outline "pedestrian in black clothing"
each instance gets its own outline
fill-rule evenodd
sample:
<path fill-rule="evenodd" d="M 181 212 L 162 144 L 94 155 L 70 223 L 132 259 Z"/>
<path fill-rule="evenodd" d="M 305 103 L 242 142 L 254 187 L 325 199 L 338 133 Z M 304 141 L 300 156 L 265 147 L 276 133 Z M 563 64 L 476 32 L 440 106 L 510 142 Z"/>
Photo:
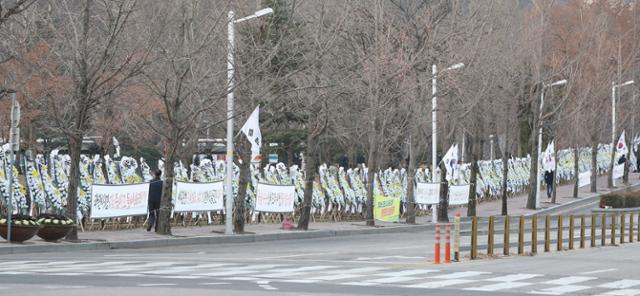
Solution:
<path fill-rule="evenodd" d="M 544 177 L 546 185 L 547 185 L 547 194 L 548 198 L 551 198 L 553 191 L 554 172 L 552 171 L 545 171 Z"/>
<path fill-rule="evenodd" d="M 160 170 L 155 170 L 155 178 L 150 182 L 149 189 L 148 199 L 149 221 L 147 231 L 151 231 L 152 225 L 157 233 L 158 212 L 160 207 L 161 196 L 163 188 L 163 182 L 160 178 L 162 173 Z"/>

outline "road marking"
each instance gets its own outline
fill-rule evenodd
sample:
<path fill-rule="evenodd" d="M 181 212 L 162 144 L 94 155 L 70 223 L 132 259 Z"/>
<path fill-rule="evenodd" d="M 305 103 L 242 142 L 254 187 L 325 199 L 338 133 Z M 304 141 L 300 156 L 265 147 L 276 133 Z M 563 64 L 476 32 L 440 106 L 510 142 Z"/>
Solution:
<path fill-rule="evenodd" d="M 295 279 L 291 280 L 284 280 L 281 282 L 296 283 L 315 283 L 320 282 L 320 280 L 302 279 Z"/>
<path fill-rule="evenodd" d="M 27 274 L 31 274 L 34 272 L 30 272 L 14 271 L 6 271 L 4 272 L 0 272 L 0 275 L 18 275 Z"/>
<path fill-rule="evenodd" d="M 232 283 L 224 282 L 209 282 L 207 283 L 201 283 L 198 285 L 225 285 L 230 284 Z"/>
<path fill-rule="evenodd" d="M 195 275 L 208 276 L 226 276 L 239 275 L 259 272 L 259 270 L 264 269 L 271 269 L 277 267 L 284 266 L 281 264 L 257 264 L 259 265 L 245 266 L 228 268 L 226 271 L 222 271 L 207 273 L 201 273 Z"/>
<path fill-rule="evenodd" d="M 89 271 L 89 272 L 94 273 L 107 273 L 114 274 L 124 272 L 130 272 L 147 269 L 152 269 L 164 267 L 173 265 L 175 262 L 154 262 L 150 263 L 138 264 L 133 264 L 126 266 L 111 268 L 102 269 Z"/>
<path fill-rule="evenodd" d="M 382 256 L 380 257 L 360 257 L 353 260 L 358 261 L 365 261 L 376 260 L 395 259 L 426 259 L 426 257 L 418 257 L 398 256 Z"/>
<path fill-rule="evenodd" d="M 225 280 L 242 281 L 253 281 L 260 280 L 259 278 L 251 277 L 230 277 L 226 278 L 222 278 Z"/>
<path fill-rule="evenodd" d="M 365 273 L 368 273 L 384 269 L 385 268 L 379 267 L 363 267 L 361 268 L 357 268 L 342 270 L 338 271 L 343 274 Z M 323 271 L 326 272 L 328 271 Z"/>
<path fill-rule="evenodd" d="M 269 259 L 278 259 L 291 258 L 302 257 L 313 256 L 326 255 L 330 253 L 322 252 L 324 253 L 309 253 L 301 254 L 289 255 L 279 256 L 267 257 L 263 257 L 251 258 L 254 259 L 258 259 L 262 260 Z"/>
<path fill-rule="evenodd" d="M 347 282 L 343 283 L 339 283 L 342 285 L 362 286 L 375 286 L 379 285 L 378 283 L 364 282 Z"/>
<path fill-rule="evenodd" d="M 611 269 L 593 270 L 595 271 L 584 272 L 578 273 L 584 275 L 585 275 L 601 273 L 612 271 L 618 270 L 615 268 L 609 268 Z"/>
<path fill-rule="evenodd" d="M 148 284 L 138 284 L 138 286 L 142 287 L 146 287 L 163 286 L 174 286 L 177 284 L 173 283 L 150 283 Z"/>
<path fill-rule="evenodd" d="M 43 286 L 43 288 L 48 289 L 81 289 L 88 288 L 88 286 L 74 285 L 46 285 L 48 286 Z"/>
<path fill-rule="evenodd" d="M 397 277 L 388 277 L 377 279 L 371 280 L 367 280 L 367 282 L 376 283 L 393 283 L 404 282 L 421 279 L 422 278 L 414 277 L 407 277 L 399 276 Z"/>
<path fill-rule="evenodd" d="M 174 275 L 170 276 L 153 276 L 159 278 L 176 279 L 197 279 L 204 278 L 200 276 L 196 276 L 184 275 L 182 276 L 178 275 Z"/>
<path fill-rule="evenodd" d="M 565 277 L 554 280 L 544 282 L 545 284 L 564 285 L 571 285 L 577 283 L 593 280 L 598 279 L 594 277 L 569 276 Z"/>
<path fill-rule="evenodd" d="M 563 286 L 559 286 L 551 288 L 544 289 L 537 291 L 532 291 L 529 293 L 534 294 L 559 295 L 564 295 L 562 294 L 576 292 L 582 290 L 588 289 L 592 288 L 588 286 L 570 285 L 561 285 Z"/>
<path fill-rule="evenodd" d="M 339 273 L 341 274 L 337 274 L 325 276 L 311 278 L 311 279 L 324 281 L 328 281 L 339 280 L 355 278 L 360 277 L 364 277 L 367 275 L 349 274 Z"/>
<path fill-rule="evenodd" d="M 375 276 L 412 276 L 421 274 L 425 274 L 439 272 L 439 270 L 419 269 L 415 270 L 408 270 L 398 271 L 383 273 L 375 274 Z"/>
<path fill-rule="evenodd" d="M 490 274 L 491 272 L 470 271 L 466 271 L 462 272 L 456 272 L 449 274 L 442 275 L 430 277 L 430 278 L 443 279 L 457 279 L 462 278 L 469 277 L 486 274 Z"/>
<path fill-rule="evenodd" d="M 608 295 L 615 296 L 633 296 L 640 295 L 640 290 L 636 289 L 624 289 L 620 290 L 616 290 L 610 291 L 602 295 L 605 295 L 610 296 Z"/>
<path fill-rule="evenodd" d="M 256 282 L 259 286 L 260 287 L 266 290 L 278 290 L 278 288 L 272 287 L 274 286 L 269 285 L 269 281 L 261 280 L 256 281 Z"/>
<path fill-rule="evenodd" d="M 489 285 L 477 287 L 466 288 L 463 290 L 485 291 L 496 291 L 501 290 L 518 288 L 526 286 L 532 285 L 532 283 L 516 282 L 510 281 L 506 281 L 506 282 Z"/>
<path fill-rule="evenodd" d="M 102 276 L 120 277 L 145 277 L 145 275 L 144 274 L 132 273 L 120 273 L 116 274 L 105 274 Z"/>
<path fill-rule="evenodd" d="M 171 267 L 166 269 L 146 271 L 141 272 L 147 274 L 181 274 L 190 271 L 195 271 L 199 269 L 213 268 L 217 268 L 231 265 L 233 264 L 217 263 L 213 263 L 211 264 L 202 264 L 191 266 L 179 266 Z"/>
<path fill-rule="evenodd" d="M 540 274 L 511 274 L 513 275 L 509 275 L 492 278 L 488 279 L 484 279 L 485 281 L 506 282 L 513 282 L 530 279 L 532 278 L 544 276 Z"/>
<path fill-rule="evenodd" d="M 300 276 L 302 274 L 307 274 L 310 272 L 331 269 L 340 268 L 337 266 L 308 266 L 308 267 L 280 269 L 273 273 L 268 273 L 255 276 L 267 278 L 288 278 Z"/>
<path fill-rule="evenodd" d="M 464 284 L 475 282 L 477 281 L 473 280 L 453 279 L 449 279 L 451 280 L 438 281 L 419 284 L 406 286 L 404 287 L 414 288 L 418 288 L 433 289 L 440 288 L 448 286 Z"/>
<path fill-rule="evenodd" d="M 634 286 L 640 285 L 640 280 L 634 280 L 625 279 L 617 281 L 600 285 L 598 287 L 602 288 L 623 289 L 630 288 Z"/>

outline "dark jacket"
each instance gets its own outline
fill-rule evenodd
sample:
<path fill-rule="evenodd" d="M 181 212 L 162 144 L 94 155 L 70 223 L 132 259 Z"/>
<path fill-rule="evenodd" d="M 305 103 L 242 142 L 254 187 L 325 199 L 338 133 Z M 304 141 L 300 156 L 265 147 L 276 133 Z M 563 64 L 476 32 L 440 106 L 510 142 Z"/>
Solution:
<path fill-rule="evenodd" d="M 155 210 L 159 209 L 160 205 L 161 195 L 162 195 L 163 181 L 161 180 L 153 180 L 150 182 L 149 189 L 148 202 L 149 210 Z"/>
<path fill-rule="evenodd" d="M 622 155 L 618 161 L 618 164 L 624 164 L 626 162 L 626 158 L 625 155 Z"/>
<path fill-rule="evenodd" d="M 552 171 L 545 171 L 544 178 L 546 184 L 553 184 L 554 172 Z"/>

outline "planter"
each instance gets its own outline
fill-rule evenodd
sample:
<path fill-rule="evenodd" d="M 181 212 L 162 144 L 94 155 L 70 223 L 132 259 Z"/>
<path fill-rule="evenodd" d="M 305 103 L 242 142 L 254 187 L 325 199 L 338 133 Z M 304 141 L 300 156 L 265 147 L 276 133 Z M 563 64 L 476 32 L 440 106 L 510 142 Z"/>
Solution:
<path fill-rule="evenodd" d="M 36 235 L 46 241 L 57 241 L 63 238 L 72 231 L 71 230 L 76 226 L 74 225 L 56 225 L 44 224 L 38 231 Z"/>
<path fill-rule="evenodd" d="M 11 230 L 11 242 L 23 242 L 35 236 L 39 229 L 39 226 L 30 226 L 16 225 L 12 225 Z M 8 228 L 6 224 L 0 226 L 0 236 L 6 240 L 8 232 Z"/>

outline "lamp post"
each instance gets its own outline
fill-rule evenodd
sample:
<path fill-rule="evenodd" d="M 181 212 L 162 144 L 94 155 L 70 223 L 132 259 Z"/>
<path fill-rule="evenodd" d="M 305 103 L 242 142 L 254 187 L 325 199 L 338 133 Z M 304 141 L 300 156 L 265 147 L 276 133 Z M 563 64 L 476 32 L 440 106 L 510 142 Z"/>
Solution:
<path fill-rule="evenodd" d="M 612 150 L 612 162 L 615 162 L 616 142 L 616 111 L 615 113 L 616 105 L 616 89 L 633 84 L 635 80 L 631 80 L 617 85 L 612 81 L 612 132 L 611 136 Z M 612 163 L 610 174 L 611 182 L 612 186 L 615 186 L 615 180 L 613 177 L 613 171 L 614 163 Z"/>
<path fill-rule="evenodd" d="M 435 174 L 437 166 L 437 101 L 437 76 L 438 74 L 437 67 L 434 63 L 432 66 L 432 169 L 431 173 L 432 181 L 434 183 L 436 174 Z M 446 68 L 443 72 L 458 69 L 464 67 L 464 63 L 458 63 Z M 433 221 L 437 221 L 437 204 L 432 207 Z"/>
<path fill-rule="evenodd" d="M 535 207 L 537 210 L 540 206 L 540 196 L 541 192 L 540 188 L 541 178 L 541 169 L 542 159 L 541 155 L 542 129 L 542 115 L 544 100 L 544 95 L 545 89 L 549 87 L 565 85 L 568 81 L 563 79 L 552 83 L 547 85 L 546 86 L 543 82 L 542 85 L 540 100 L 539 117 L 538 123 L 539 127 L 537 149 L 537 167 L 536 190 L 536 194 Z"/>
<path fill-rule="evenodd" d="M 232 188 L 233 176 L 233 128 L 234 106 L 234 65 L 235 43 L 234 34 L 235 36 L 235 24 L 255 18 L 271 14 L 273 13 L 273 9 L 269 8 L 265 8 L 243 18 L 236 19 L 233 11 L 228 11 L 228 45 L 227 68 L 228 89 L 227 98 L 227 130 L 226 173 L 227 181 L 225 185 L 226 202 L 225 206 L 226 210 L 225 223 L 225 234 L 233 234 L 232 223 L 233 199 L 233 192 Z"/>

